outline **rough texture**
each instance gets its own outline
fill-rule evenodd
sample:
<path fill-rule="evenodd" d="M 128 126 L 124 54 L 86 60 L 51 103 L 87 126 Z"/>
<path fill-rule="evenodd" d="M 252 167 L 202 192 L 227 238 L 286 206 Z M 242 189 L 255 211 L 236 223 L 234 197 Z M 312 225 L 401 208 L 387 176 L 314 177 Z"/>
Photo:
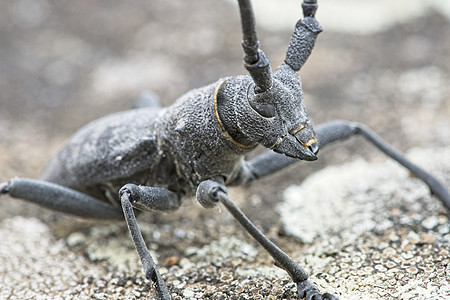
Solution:
<path fill-rule="evenodd" d="M 305 248 L 292 240 L 290 245 L 283 242 L 293 257 L 303 265 L 312 276 L 312 281 L 324 290 L 335 293 L 343 299 L 442 299 L 450 295 L 450 285 L 447 280 L 450 275 L 450 225 L 445 210 L 434 198 L 429 196 L 424 186 L 408 176 L 402 169 L 390 162 L 374 163 L 360 160 L 340 166 L 329 167 L 313 175 L 301 185 L 285 191 L 286 201 L 278 206 L 285 231 L 311 243 Z M 0 269 L 2 281 L 1 297 L 13 299 L 33 298 L 37 296 L 70 299 L 132 299 L 151 296 L 147 281 L 142 276 L 134 248 L 123 225 L 115 224 L 97 225 L 91 228 L 73 232 L 64 239 L 55 238 L 47 225 L 35 218 L 13 217 L 1 222 Z M 235 296 L 289 298 L 295 296 L 295 286 L 283 271 L 271 265 L 269 256 L 246 236 L 228 224 L 232 218 L 215 210 L 210 213 L 222 220 L 220 228 L 211 220 L 199 227 L 178 222 L 175 226 L 140 223 L 144 236 L 149 242 L 152 255 L 160 261 L 162 275 L 166 281 L 174 299 L 197 298 L 221 299 Z M 409 157 L 431 168 L 446 182 L 450 184 L 450 148 L 428 150 L 413 150 Z M 174 247 L 179 247 L 177 254 L 166 256 L 163 261 L 160 255 Z M 299 228 L 299 218 L 308 225 Z M 199 207 L 184 207 L 190 211 L 196 211 Z"/>
<path fill-rule="evenodd" d="M 316 40 L 316 36 L 322 31 L 322 27 L 317 23 L 316 19 L 310 17 L 306 17 L 297 22 L 293 35 L 294 38 L 292 39 L 288 48 L 286 56 L 285 63 L 290 66 L 293 70 L 298 71 L 303 66 L 310 54 L 314 46 Z M 299 51 L 300 48 L 303 51 Z"/>
<path fill-rule="evenodd" d="M 285 191 L 285 201 L 278 206 L 283 226 L 287 234 L 295 236 L 312 246 L 303 259 L 311 264 L 320 284 L 342 295 L 343 299 L 443 299 L 450 296 L 450 224 L 446 210 L 435 198 L 430 197 L 428 189 L 416 179 L 408 177 L 408 172 L 392 162 L 370 163 L 362 160 L 358 160 L 341 166 L 328 167 L 310 177 L 299 186 L 292 186 Z M 450 186 L 450 147 L 440 149 L 416 149 L 410 152 L 409 158 L 434 172 L 445 183 Z"/>
<path fill-rule="evenodd" d="M 77 1 L 19 0 L 0 2 L 0 62 L 0 182 L 16 176 L 37 177 L 46 163 L 76 130 L 90 121 L 114 112 L 131 108 L 142 89 L 151 89 L 159 95 L 165 106 L 188 90 L 208 84 L 224 76 L 243 74 L 240 26 L 236 7 L 224 1 L 188 1 L 166 0 L 115 2 L 107 6 L 101 1 L 83 0 Z M 313 52 L 301 71 L 306 106 L 314 124 L 337 118 L 348 119 L 367 123 L 402 152 L 415 147 L 436 149 L 450 145 L 450 91 L 448 86 L 450 70 L 449 20 L 437 10 L 429 10 L 377 33 L 364 36 L 349 33 L 349 28 L 358 29 L 353 23 L 344 33 L 337 32 L 325 19 L 342 24 L 359 15 L 323 11 L 329 5 L 343 5 L 344 13 L 350 9 L 344 1 L 324 1 L 320 2 L 317 18 L 324 27 Z M 42 209 L 22 201 L 0 197 L 1 267 L 0 297 L 50 299 L 66 298 L 87 299 L 143 299 L 149 296 L 149 290 L 124 224 L 81 221 Z M 142 214 L 139 220 L 154 257 L 158 257 L 171 290 L 182 298 L 227 296 L 241 294 L 248 298 L 271 298 L 267 295 L 292 295 L 294 288 L 284 273 L 271 265 L 271 260 L 240 228 L 226 213 L 200 208 L 187 200 L 180 210 L 172 214 Z M 360 139 L 356 139 L 319 152 L 319 161 L 299 165 L 246 188 L 233 190 L 231 195 L 256 224 L 282 248 L 308 268 L 316 282 L 324 283 L 316 269 L 331 270 L 332 263 L 322 258 L 315 260 L 307 252 L 324 253 L 315 246 L 303 245 L 298 239 L 283 236 L 275 206 L 281 201 L 284 189 L 327 165 L 343 164 L 362 157 L 371 162 L 385 159 Z M 287 22 L 289 29 L 278 30 L 271 26 L 257 27 L 261 44 L 275 67 L 282 63 L 296 19 L 288 20 L 283 12 L 296 10 L 285 7 L 281 13 L 256 8 L 256 25 L 273 20 Z M 443 264 L 438 262 L 441 244 L 436 243 L 415 243 L 423 263 L 436 258 L 435 266 L 441 266 L 432 271 L 430 277 L 439 278 Z M 335 250 L 337 261 L 350 265 L 367 251 L 353 245 Z M 413 208 L 428 225 L 441 224 L 443 213 Z M 386 18 L 389 14 L 374 14 L 371 5 L 383 5 L 381 11 L 393 8 L 376 1 L 359 1 L 361 9 L 376 18 Z M 424 299 L 410 294 L 414 281 L 407 281 L 396 298 Z M 430 233 L 428 229 L 407 229 L 397 236 Z M 368 232 L 357 239 L 361 244 L 375 235 Z M 351 268 L 342 278 L 358 279 Z M 368 295 L 377 286 L 362 283 Z M 345 289 L 330 282 L 328 290 Z M 415 3 L 431 2 L 408 0 L 408 10 Z M 376 262 L 388 266 L 383 259 L 372 258 Z M 301 13 L 299 1 L 294 1 L 298 9 L 297 16 Z M 396 276 L 412 277 L 403 271 Z M 221 249 L 227 249 L 232 255 L 222 254 Z M 439 288 L 431 283 L 429 291 Z M 194 254 L 187 252 L 188 247 L 193 247 Z M 426 276 L 420 270 L 415 276 Z M 243 247 L 249 254 L 240 254 Z M 375 238 L 384 238 L 376 233 Z"/>

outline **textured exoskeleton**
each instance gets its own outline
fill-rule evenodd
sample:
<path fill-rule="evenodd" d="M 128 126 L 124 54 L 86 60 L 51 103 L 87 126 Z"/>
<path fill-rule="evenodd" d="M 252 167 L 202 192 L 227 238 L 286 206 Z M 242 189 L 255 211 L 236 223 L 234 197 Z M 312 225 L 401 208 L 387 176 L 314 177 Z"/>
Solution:
<path fill-rule="evenodd" d="M 299 160 L 316 160 L 319 148 L 356 134 L 361 134 L 386 154 L 397 161 L 426 183 L 434 194 L 450 209 L 450 196 L 446 188 L 431 175 L 402 156 L 364 125 L 345 121 L 334 121 L 319 125 L 313 129 L 304 105 L 300 78 L 296 73 L 305 63 L 313 48 L 317 35 L 323 30 L 314 17 L 318 4 L 313 0 L 305 0 L 302 5 L 304 17 L 297 23 L 283 64 L 272 72 L 268 58 L 259 48 L 250 0 L 239 0 L 243 34 L 244 64 L 250 75 L 223 78 L 207 86 L 187 92 L 168 108 L 153 106 L 114 114 L 88 124 L 77 132 L 51 161 L 39 180 L 17 178 L 0 185 L 0 191 L 13 197 L 22 198 L 59 211 L 88 218 L 119 219 L 125 218 L 148 279 L 152 280 L 161 299 L 168 299 L 170 295 L 146 247 L 136 222 L 134 210 L 171 210 L 179 207 L 183 196 L 195 194 L 199 202 L 205 207 L 210 208 L 222 203 L 243 226 L 273 257 L 278 265 L 286 270 L 297 285 L 299 298 L 312 299 L 337 299 L 333 295 L 320 293 L 308 279 L 307 273 L 259 231 L 227 196 L 225 185 L 236 185 L 248 182 L 273 173 Z M 258 145 L 262 145 L 271 150 L 250 161 L 243 158 Z"/>
<path fill-rule="evenodd" d="M 169 108 L 142 108 L 114 114 L 91 123 L 80 130 L 50 163 L 45 170 L 41 179 L 79 190 L 101 199 L 107 198 L 112 203 L 119 203 L 118 192 L 121 187 L 128 183 L 150 186 L 160 186 L 182 195 L 195 191 L 201 181 L 221 176 L 227 184 L 244 179 L 249 171 L 244 162 L 244 155 L 255 148 L 259 144 L 297 158 L 311 160 L 316 158 L 312 149 L 316 144 L 315 137 L 303 104 L 300 77 L 289 67 L 283 64 L 274 73 L 272 93 L 277 102 L 275 115 L 271 117 L 263 117 L 248 104 L 248 98 L 254 98 L 254 84 L 250 76 L 241 76 L 222 79 L 208 86 L 191 91 L 180 98 Z M 303 146 L 311 141 L 315 143 L 308 147 Z"/>

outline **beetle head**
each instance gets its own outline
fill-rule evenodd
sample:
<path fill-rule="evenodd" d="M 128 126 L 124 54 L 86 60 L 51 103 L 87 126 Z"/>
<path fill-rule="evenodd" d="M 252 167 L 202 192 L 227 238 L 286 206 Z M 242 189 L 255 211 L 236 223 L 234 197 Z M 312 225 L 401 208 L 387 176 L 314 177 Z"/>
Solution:
<path fill-rule="evenodd" d="M 306 160 L 315 160 L 318 149 L 318 143 L 304 104 L 300 78 L 290 67 L 284 64 L 274 72 L 271 87 L 261 92 L 250 76 L 240 76 L 228 78 L 217 85 L 214 97 L 214 106 L 217 120 L 225 134 L 233 143 L 242 148 L 251 149 L 258 144 L 288 156 Z"/>
<path fill-rule="evenodd" d="M 244 52 L 244 65 L 254 82 L 247 87 L 246 98 L 253 112 L 252 124 L 246 123 L 252 131 L 247 136 L 247 140 L 256 141 L 264 146 L 289 156 L 306 160 L 315 160 L 319 146 L 304 105 L 300 79 L 295 72 L 299 70 L 309 55 L 313 47 L 315 38 L 321 29 L 313 17 L 318 4 L 314 1 L 305 1 L 303 8 L 305 18 L 300 20 L 297 24 L 291 39 L 284 64 L 272 74 L 269 60 L 265 54 L 259 47 L 259 43 L 256 32 L 255 22 L 250 0 L 239 0 L 243 38 L 242 44 Z M 238 126 L 240 131 L 246 128 Z"/>
<path fill-rule="evenodd" d="M 253 117 L 264 119 L 265 126 L 260 133 L 261 140 L 257 141 L 262 145 L 275 151 L 293 157 L 305 160 L 313 160 L 317 159 L 316 155 L 319 149 L 317 139 L 305 107 L 303 97 L 300 78 L 291 68 L 286 65 L 282 65 L 275 71 L 272 82 L 272 87 L 266 90 L 258 93 L 258 89 L 253 82 L 248 86 L 246 98 L 251 107 L 258 116 Z"/>

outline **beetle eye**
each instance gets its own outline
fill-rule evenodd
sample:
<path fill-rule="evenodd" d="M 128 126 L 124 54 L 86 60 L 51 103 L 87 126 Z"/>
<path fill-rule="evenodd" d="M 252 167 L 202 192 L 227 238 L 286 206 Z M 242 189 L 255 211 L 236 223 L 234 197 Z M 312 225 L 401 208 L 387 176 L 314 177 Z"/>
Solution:
<path fill-rule="evenodd" d="M 255 90 L 254 82 L 247 87 L 247 100 L 252 108 L 254 110 L 263 117 L 267 118 L 271 118 L 275 116 L 275 108 L 273 104 L 273 94 L 269 91 L 258 93 Z"/>

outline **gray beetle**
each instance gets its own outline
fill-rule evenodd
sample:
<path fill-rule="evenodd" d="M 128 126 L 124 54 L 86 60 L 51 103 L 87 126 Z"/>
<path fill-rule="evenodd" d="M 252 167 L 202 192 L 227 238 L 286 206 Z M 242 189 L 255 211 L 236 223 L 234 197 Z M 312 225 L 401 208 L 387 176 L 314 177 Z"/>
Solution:
<path fill-rule="evenodd" d="M 272 72 L 268 58 L 260 48 L 256 33 L 253 11 L 249 0 L 239 0 L 243 35 L 244 65 L 250 75 L 223 78 L 207 86 L 188 92 L 167 108 L 152 106 L 114 114 L 93 122 L 80 129 L 48 164 L 39 180 L 16 178 L 0 185 L 0 192 L 16 198 L 22 198 L 57 211 L 87 218 L 126 220 L 132 238 L 141 260 L 146 277 L 152 281 L 160 299 L 169 299 L 170 295 L 140 233 L 134 211 L 159 210 L 172 210 L 179 207 L 183 197 L 195 193 L 198 201 L 208 209 L 222 203 L 236 219 L 271 255 L 278 266 L 286 270 L 296 284 L 299 298 L 316 299 L 338 299 L 330 294 L 320 292 L 308 279 L 307 273 L 293 260 L 263 235 L 248 219 L 227 195 L 226 186 L 241 185 L 278 171 L 300 160 L 316 161 L 319 148 L 354 135 L 361 135 L 426 183 L 434 194 L 450 209 L 450 195 L 446 187 L 435 178 L 394 150 L 374 132 L 362 124 L 339 120 L 321 124 L 313 129 L 304 105 L 300 77 L 296 74 L 307 60 L 322 29 L 314 17 L 317 7 L 317 0 L 304 0 L 302 4 L 304 17 L 297 23 L 289 45 L 284 63 Z M 255 149 L 257 144 L 272 149 L 251 160 L 244 160 L 244 155 Z"/>

